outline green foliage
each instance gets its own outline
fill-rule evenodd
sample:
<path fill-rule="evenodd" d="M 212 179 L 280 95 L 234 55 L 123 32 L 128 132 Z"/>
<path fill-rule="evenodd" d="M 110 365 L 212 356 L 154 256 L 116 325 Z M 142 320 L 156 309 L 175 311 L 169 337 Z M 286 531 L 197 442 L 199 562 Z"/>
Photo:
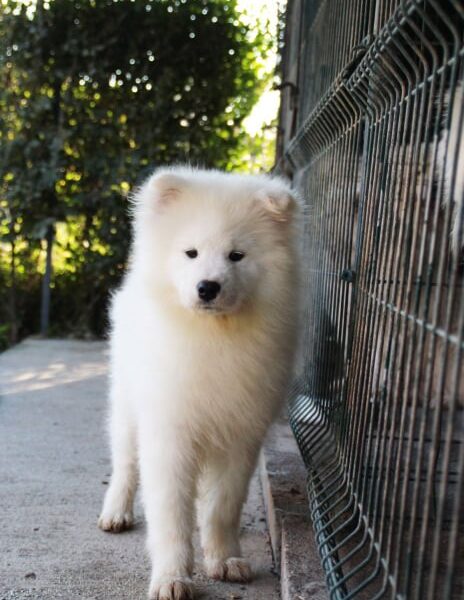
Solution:
<path fill-rule="evenodd" d="M 52 321 L 54 333 L 102 334 L 105 328 L 105 309 L 109 291 L 118 284 L 125 265 L 130 240 L 126 196 L 156 165 L 181 162 L 224 168 L 241 163 L 246 137 L 240 126 L 266 84 L 266 78 L 258 77 L 259 68 L 273 41 L 266 31 L 254 31 L 239 19 L 235 0 L 45 0 L 29 3 L 19 0 L 0 0 L 0 251 L 0 333 L 13 339 L 37 329 L 40 277 L 44 261 L 41 243 L 49 226 L 57 224 L 52 301 Z"/>

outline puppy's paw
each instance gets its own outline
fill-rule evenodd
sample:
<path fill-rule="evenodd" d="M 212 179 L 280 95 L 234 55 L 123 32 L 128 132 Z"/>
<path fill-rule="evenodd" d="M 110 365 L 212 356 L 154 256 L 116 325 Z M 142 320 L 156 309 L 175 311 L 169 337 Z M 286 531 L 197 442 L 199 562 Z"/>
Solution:
<path fill-rule="evenodd" d="M 107 513 L 103 512 L 99 518 L 98 523 L 99 528 L 107 532 L 118 533 L 131 528 L 133 525 L 133 516 L 132 512 L 127 511 L 125 512 L 121 512 Z"/>
<path fill-rule="evenodd" d="M 250 565 L 245 559 L 238 557 L 231 557 L 223 561 L 215 560 L 206 560 L 206 571 L 208 576 L 213 579 L 232 582 L 248 583 L 252 578 L 252 573 Z"/>
<path fill-rule="evenodd" d="M 159 580 L 151 583 L 149 593 L 149 600 L 193 600 L 194 596 L 193 590 L 193 586 L 190 579 L 186 578 L 177 578 L 179 579 L 165 580 Z"/>

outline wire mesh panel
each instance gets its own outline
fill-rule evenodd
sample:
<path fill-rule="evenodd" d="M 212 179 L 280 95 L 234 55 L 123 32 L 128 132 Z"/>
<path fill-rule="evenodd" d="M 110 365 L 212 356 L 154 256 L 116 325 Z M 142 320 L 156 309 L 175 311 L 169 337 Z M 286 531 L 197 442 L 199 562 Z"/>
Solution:
<path fill-rule="evenodd" d="M 464 132 L 463 76 L 464 72 L 464 2 L 458 0 L 300 0 L 289 3 L 283 73 L 286 90 L 281 107 L 281 170 L 291 173 L 305 200 L 303 248 L 304 282 L 304 325 L 297 379 L 290 404 L 290 422 L 307 466 L 310 509 L 331 598 L 442 600 L 464 598 L 464 298 L 463 294 Z"/>

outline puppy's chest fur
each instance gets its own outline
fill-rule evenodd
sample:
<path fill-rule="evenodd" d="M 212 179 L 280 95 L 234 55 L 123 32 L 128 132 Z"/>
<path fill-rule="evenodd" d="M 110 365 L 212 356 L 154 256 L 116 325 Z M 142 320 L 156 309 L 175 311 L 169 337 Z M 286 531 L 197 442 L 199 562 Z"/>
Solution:
<path fill-rule="evenodd" d="M 116 325 L 119 334 L 114 339 L 124 341 L 122 367 L 133 387 L 144 391 L 129 394 L 136 399 L 138 418 L 148 419 L 151 413 L 154 420 L 165 419 L 218 438 L 247 434 L 248 429 L 258 431 L 267 427 L 281 404 L 293 352 L 284 343 L 290 336 L 282 336 L 275 324 L 252 316 L 229 319 L 209 315 L 189 323 L 179 322 L 174 315 L 166 315 L 151 309 L 149 313 L 138 312 L 130 321 L 121 319 Z"/>

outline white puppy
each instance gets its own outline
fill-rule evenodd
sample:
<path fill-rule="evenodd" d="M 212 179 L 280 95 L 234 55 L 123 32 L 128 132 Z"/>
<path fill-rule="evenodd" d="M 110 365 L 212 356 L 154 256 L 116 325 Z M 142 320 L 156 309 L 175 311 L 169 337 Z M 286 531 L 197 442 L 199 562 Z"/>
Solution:
<path fill-rule="evenodd" d="M 295 348 L 298 289 L 295 230 L 292 225 L 296 205 L 290 187 L 281 179 L 264 176 L 246 176 L 185 168 L 156 171 L 135 196 L 134 242 L 129 270 L 123 284 L 113 299 L 111 346 L 111 436 L 113 473 L 98 525 L 105 531 L 119 531 L 132 525 L 134 496 L 139 472 L 148 530 L 148 546 L 153 565 L 149 597 L 158 600 L 181 600 L 193 597 L 191 576 L 193 563 L 192 535 L 196 500 L 207 575 L 229 581 L 249 581 L 250 569 L 240 552 L 239 527 L 241 510 L 265 433 L 285 400 Z"/>

